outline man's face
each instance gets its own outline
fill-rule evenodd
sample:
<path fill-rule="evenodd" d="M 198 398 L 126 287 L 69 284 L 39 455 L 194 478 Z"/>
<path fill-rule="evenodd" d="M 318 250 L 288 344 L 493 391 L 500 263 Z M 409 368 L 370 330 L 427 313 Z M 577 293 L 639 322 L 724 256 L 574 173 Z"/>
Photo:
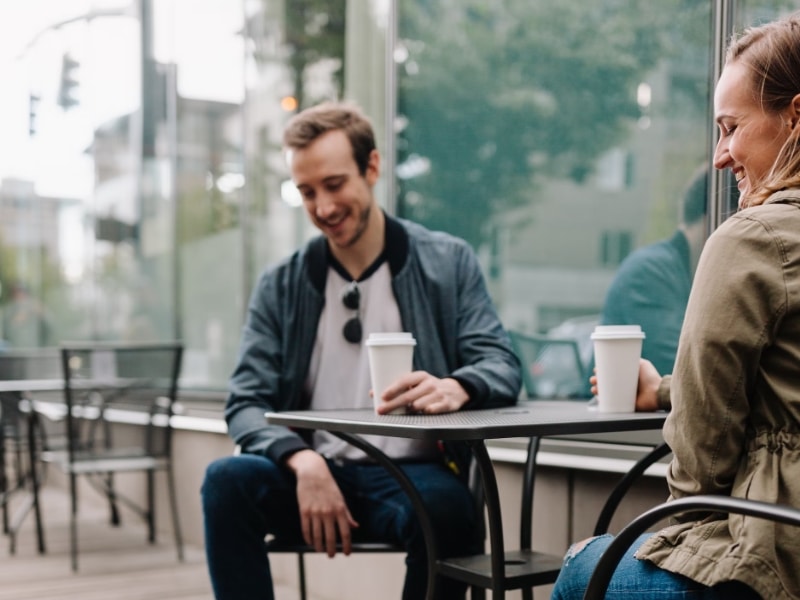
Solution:
<path fill-rule="evenodd" d="M 332 244 L 340 248 L 348 248 L 357 242 L 367 228 L 370 212 L 374 204 L 373 187 L 379 175 L 379 159 L 377 151 L 372 152 L 365 174 L 361 175 L 353 157 L 351 143 L 342 130 L 333 130 L 322 135 L 305 148 L 292 151 L 289 157 L 289 165 L 293 179 L 303 198 L 304 206 L 311 220 L 322 232 Z"/>

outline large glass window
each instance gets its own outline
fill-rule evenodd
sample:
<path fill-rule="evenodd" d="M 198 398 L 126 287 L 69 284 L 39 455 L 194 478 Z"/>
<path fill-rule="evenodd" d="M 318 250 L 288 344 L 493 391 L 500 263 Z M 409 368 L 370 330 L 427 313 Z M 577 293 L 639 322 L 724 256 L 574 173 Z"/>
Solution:
<path fill-rule="evenodd" d="M 249 292 L 260 272 L 314 235 L 289 179 L 280 146 L 283 123 L 297 110 L 327 99 L 351 99 L 361 104 L 376 126 L 385 167 L 378 191 L 379 201 L 396 214 L 465 237 L 478 252 L 505 325 L 523 332 L 578 340 L 584 361 L 591 361 L 587 332 L 602 316 L 621 264 L 640 249 L 671 239 L 689 218 L 682 204 L 702 164 L 707 166 L 715 136 L 710 108 L 716 53 L 731 27 L 773 18 L 795 4 L 784 0 L 727 1 L 687 0 L 644 1 L 440 0 L 28 0 L 0 5 L 0 128 L 0 338 L 5 347 L 49 346 L 67 339 L 183 339 L 187 346 L 183 386 L 223 390 L 235 359 Z M 718 207 L 724 217 L 736 203 L 724 180 Z"/>
<path fill-rule="evenodd" d="M 540 363 L 525 365 L 541 382 L 528 393 L 589 395 L 588 382 L 562 381 L 563 373 L 589 372 L 593 358 L 589 334 L 596 323 L 639 323 L 647 335 L 642 353 L 664 373 L 671 370 L 694 269 L 711 224 L 707 218 L 710 190 L 719 189 L 716 207 L 719 221 L 736 209 L 735 186 L 726 178 L 714 189 L 708 177 L 715 134 L 712 111 L 714 59 L 733 26 L 774 18 L 789 5 L 777 2 L 718 3 L 688 0 L 659 2 L 507 0 L 502 2 L 401 0 L 398 4 L 397 70 L 398 90 L 397 189 L 400 215 L 466 237 L 478 250 L 506 327 L 529 334 L 577 341 L 583 369 L 547 364 L 572 354 L 541 354 Z"/>

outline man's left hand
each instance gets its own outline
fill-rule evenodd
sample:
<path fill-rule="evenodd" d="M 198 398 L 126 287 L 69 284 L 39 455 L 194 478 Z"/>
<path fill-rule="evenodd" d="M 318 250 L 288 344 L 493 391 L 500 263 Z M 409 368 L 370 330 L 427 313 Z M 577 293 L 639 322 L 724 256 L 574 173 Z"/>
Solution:
<path fill-rule="evenodd" d="M 387 388 L 383 392 L 378 410 L 378 414 L 386 414 L 398 408 L 407 407 L 410 411 L 429 414 L 434 414 L 458 411 L 470 399 L 464 388 L 453 378 L 438 378 L 425 371 L 415 371 L 400 378 Z"/>

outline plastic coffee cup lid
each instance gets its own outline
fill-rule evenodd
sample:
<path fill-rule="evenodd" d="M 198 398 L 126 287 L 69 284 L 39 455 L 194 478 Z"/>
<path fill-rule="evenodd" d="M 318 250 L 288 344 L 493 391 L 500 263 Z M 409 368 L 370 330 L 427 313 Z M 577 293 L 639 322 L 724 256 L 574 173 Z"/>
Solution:
<path fill-rule="evenodd" d="M 645 333 L 641 330 L 641 326 L 637 325 L 600 325 L 595 327 L 594 331 L 590 336 L 592 340 L 599 339 L 641 339 L 645 338 Z"/>
<path fill-rule="evenodd" d="M 388 332 L 386 333 L 371 333 L 366 341 L 366 345 L 370 346 L 391 345 L 416 345 L 416 341 L 410 332 Z"/>

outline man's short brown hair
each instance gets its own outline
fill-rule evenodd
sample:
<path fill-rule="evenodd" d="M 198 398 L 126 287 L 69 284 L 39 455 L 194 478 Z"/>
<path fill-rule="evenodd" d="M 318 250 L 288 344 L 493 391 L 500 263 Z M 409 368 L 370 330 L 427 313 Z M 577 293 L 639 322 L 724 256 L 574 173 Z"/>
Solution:
<path fill-rule="evenodd" d="M 320 136 L 330 131 L 341 130 L 346 134 L 351 144 L 354 159 L 361 175 L 365 175 L 371 152 L 376 149 L 374 132 L 371 123 L 358 106 L 351 103 L 342 103 L 326 102 L 304 110 L 290 119 L 285 129 L 283 139 L 285 148 L 291 150 L 305 148 Z"/>

